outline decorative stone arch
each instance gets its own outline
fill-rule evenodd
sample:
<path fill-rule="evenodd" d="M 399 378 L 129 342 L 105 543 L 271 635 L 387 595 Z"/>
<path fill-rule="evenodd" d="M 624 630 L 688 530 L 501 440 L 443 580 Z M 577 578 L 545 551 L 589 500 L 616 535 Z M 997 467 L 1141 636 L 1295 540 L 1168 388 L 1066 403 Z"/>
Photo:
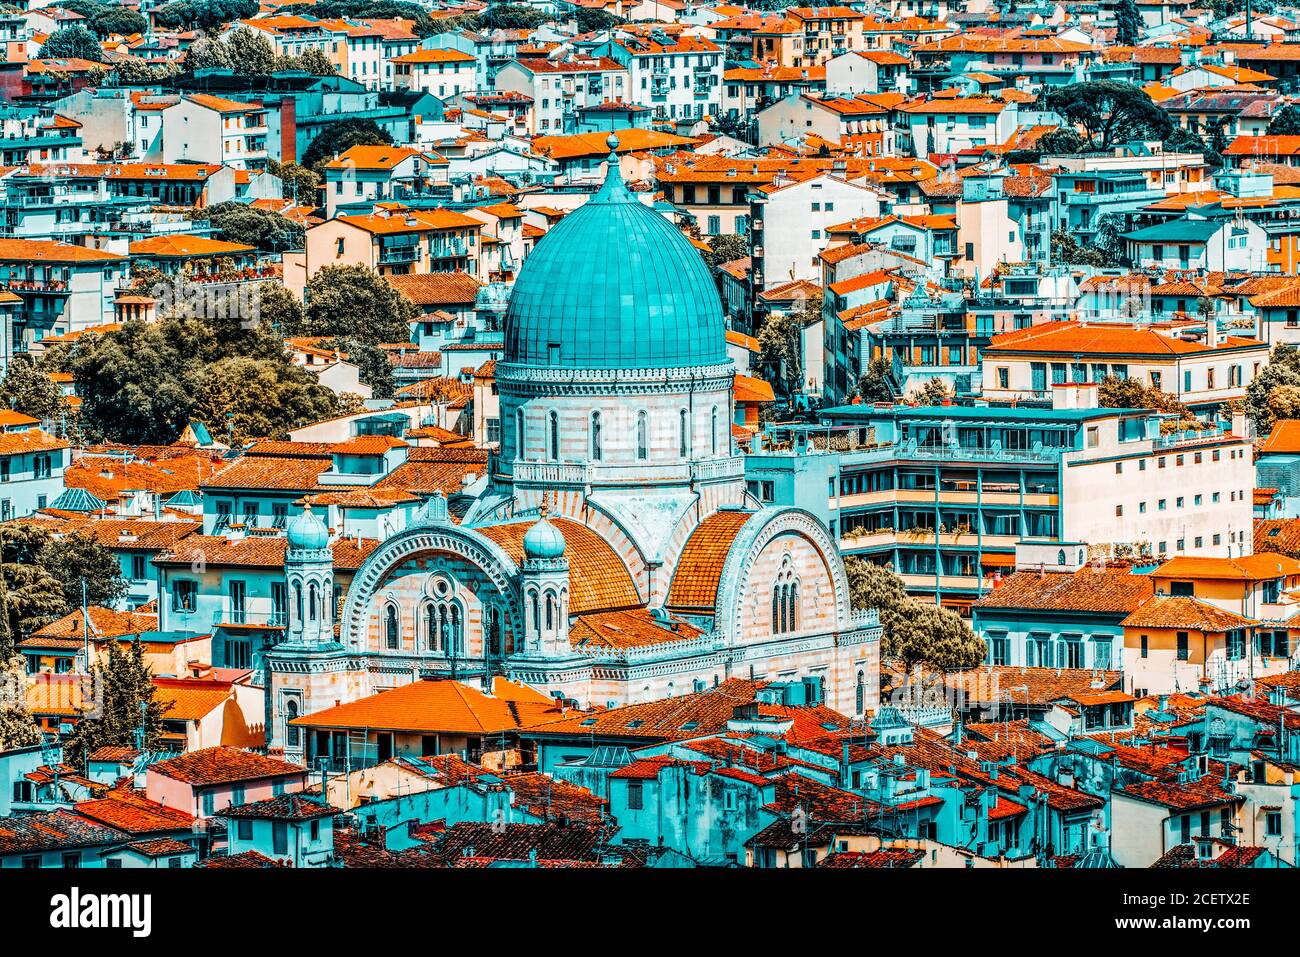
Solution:
<path fill-rule="evenodd" d="M 512 632 L 522 636 L 523 631 L 516 586 L 518 568 L 499 545 L 474 531 L 457 525 L 439 524 L 410 528 L 386 541 L 365 559 L 350 584 L 340 620 L 340 642 L 345 648 L 358 649 L 363 647 L 371 600 L 380 592 L 380 585 L 392 570 L 409 559 L 426 552 L 447 552 L 477 566 L 506 601 L 501 603 L 508 614 Z"/>
<path fill-rule="evenodd" d="M 836 630 L 849 628 L 851 613 L 849 581 L 838 549 L 825 527 L 813 514 L 802 509 L 785 507 L 762 509 L 743 525 L 733 541 L 723 566 L 715 608 L 715 633 L 726 634 L 733 640 L 740 632 L 740 610 L 756 586 L 749 576 L 755 559 L 768 544 L 779 535 L 792 533 L 803 537 L 815 548 L 830 571 L 834 602 Z"/>

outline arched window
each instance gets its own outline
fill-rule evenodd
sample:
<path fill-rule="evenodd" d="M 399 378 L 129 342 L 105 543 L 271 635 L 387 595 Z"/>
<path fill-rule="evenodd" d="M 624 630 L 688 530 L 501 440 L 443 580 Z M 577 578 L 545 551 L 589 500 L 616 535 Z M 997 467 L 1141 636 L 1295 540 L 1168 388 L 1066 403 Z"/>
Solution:
<path fill-rule="evenodd" d="M 555 598 L 553 594 L 548 594 L 546 600 L 546 627 L 549 633 L 555 628 L 556 611 Z"/>
<path fill-rule="evenodd" d="M 533 592 L 530 596 L 530 610 L 533 627 L 534 632 L 540 632 L 541 628 L 540 617 L 540 608 L 537 593 Z"/>
<path fill-rule="evenodd" d="M 549 413 L 548 420 L 548 440 L 549 442 L 548 453 L 550 460 L 555 461 L 559 459 L 559 442 L 558 413 L 553 410 Z"/>
<path fill-rule="evenodd" d="M 780 608 L 780 633 L 785 633 L 788 629 L 788 603 L 787 596 L 788 586 L 781 584 L 778 588 L 778 597 Z"/>
<path fill-rule="evenodd" d="M 591 424 L 590 428 L 591 436 L 591 457 L 593 461 L 600 461 L 602 458 L 601 412 L 597 411 L 593 411 L 591 415 Z"/>
<path fill-rule="evenodd" d="M 448 645 L 450 655 L 463 656 L 464 652 L 463 633 L 461 614 L 459 605 L 453 603 L 445 610 L 445 617 L 447 621 Z"/>
<path fill-rule="evenodd" d="M 498 655 L 503 654 L 502 643 L 502 623 L 501 610 L 493 605 L 488 612 L 488 624 L 487 645 L 489 654 Z"/>
<path fill-rule="evenodd" d="M 637 446 L 637 450 L 636 455 L 638 460 L 646 460 L 648 456 L 648 418 L 646 410 L 640 410 L 637 414 L 636 436 Z"/>
<path fill-rule="evenodd" d="M 516 453 L 518 458 L 525 458 L 525 444 L 524 410 L 521 408 L 516 411 Z"/>
<path fill-rule="evenodd" d="M 285 704 L 286 740 L 286 746 L 290 748 L 296 748 L 300 746 L 300 728 L 291 724 L 299 715 L 299 709 L 297 701 L 290 698 Z"/>
<path fill-rule="evenodd" d="M 433 602 L 426 602 L 423 610 L 424 626 L 427 648 L 432 651 L 438 650 L 437 610 Z"/>
<path fill-rule="evenodd" d="M 780 606 L 780 586 L 776 585 L 773 589 L 772 598 L 772 614 L 771 629 L 774 634 L 780 633 L 779 624 Z"/>
<path fill-rule="evenodd" d="M 860 670 L 857 673 L 855 693 L 855 714 L 863 714 L 865 705 L 865 679 L 864 672 Z"/>
<path fill-rule="evenodd" d="M 684 409 L 679 412 L 679 455 L 684 458 L 689 454 L 689 422 L 687 410 Z"/>
<path fill-rule="evenodd" d="M 397 649 L 399 646 L 399 625 L 398 612 L 395 605 L 390 604 L 386 608 L 386 618 L 385 627 L 386 647 L 389 649 Z"/>
<path fill-rule="evenodd" d="M 719 411 L 717 406 L 712 407 L 711 422 L 711 453 L 716 456 L 718 453 L 719 442 L 718 429 Z"/>
<path fill-rule="evenodd" d="M 301 584 L 296 581 L 293 586 L 294 597 L 295 615 L 297 622 L 301 624 L 304 616 L 303 599 Z"/>
<path fill-rule="evenodd" d="M 789 610 L 789 631 L 796 631 L 798 628 L 798 582 L 787 585 L 787 599 Z"/>
<path fill-rule="evenodd" d="M 309 619 L 314 622 L 318 619 L 319 597 L 317 584 L 313 582 L 309 585 L 308 600 L 308 611 Z"/>
<path fill-rule="evenodd" d="M 1062 550 L 1058 550 L 1058 565 L 1064 566 L 1066 563 L 1066 553 Z"/>

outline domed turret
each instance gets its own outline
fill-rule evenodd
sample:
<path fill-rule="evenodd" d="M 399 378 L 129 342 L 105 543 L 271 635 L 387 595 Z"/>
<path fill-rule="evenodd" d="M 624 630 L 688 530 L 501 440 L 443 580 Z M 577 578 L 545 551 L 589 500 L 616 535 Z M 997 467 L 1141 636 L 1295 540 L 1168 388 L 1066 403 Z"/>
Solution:
<path fill-rule="evenodd" d="M 619 173 L 617 155 L 611 152 L 605 184 L 596 195 L 561 220 L 541 240 L 520 269 L 505 316 L 504 363 L 550 369 L 665 369 L 715 365 L 727 362 L 724 321 L 716 286 L 701 255 L 665 216 L 641 202 L 625 186 Z"/>
<path fill-rule="evenodd" d="M 321 550 L 329 547 L 329 533 L 327 527 L 313 511 L 309 502 L 301 514 L 297 515 L 286 526 L 286 536 L 289 548 L 295 550 Z"/>
<path fill-rule="evenodd" d="M 525 559 L 554 560 L 564 557 L 566 542 L 561 532 L 545 517 L 545 508 L 543 508 L 542 517 L 524 534 L 523 545 Z"/>

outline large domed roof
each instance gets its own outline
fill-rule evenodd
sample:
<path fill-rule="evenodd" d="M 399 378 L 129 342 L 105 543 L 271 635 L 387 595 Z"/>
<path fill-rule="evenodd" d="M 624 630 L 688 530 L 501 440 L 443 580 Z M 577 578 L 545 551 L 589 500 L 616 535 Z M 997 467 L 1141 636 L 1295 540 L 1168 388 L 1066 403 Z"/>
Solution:
<path fill-rule="evenodd" d="M 678 368 L 726 362 L 725 327 L 717 288 L 700 254 L 666 217 L 638 201 L 620 179 L 617 160 L 611 157 L 605 186 L 585 204 L 567 215 L 542 238 L 525 262 L 516 281 L 505 319 L 504 362 L 550 368 L 608 369 Z"/>

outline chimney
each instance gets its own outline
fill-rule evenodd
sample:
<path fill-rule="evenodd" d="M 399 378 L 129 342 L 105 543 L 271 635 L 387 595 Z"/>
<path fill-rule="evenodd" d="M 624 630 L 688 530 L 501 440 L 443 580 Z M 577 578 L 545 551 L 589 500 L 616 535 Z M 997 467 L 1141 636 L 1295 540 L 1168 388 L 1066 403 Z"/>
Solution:
<path fill-rule="evenodd" d="M 1220 344 L 1219 330 L 1217 317 L 1211 316 L 1206 319 L 1206 345 L 1212 349 L 1217 349 Z"/>

